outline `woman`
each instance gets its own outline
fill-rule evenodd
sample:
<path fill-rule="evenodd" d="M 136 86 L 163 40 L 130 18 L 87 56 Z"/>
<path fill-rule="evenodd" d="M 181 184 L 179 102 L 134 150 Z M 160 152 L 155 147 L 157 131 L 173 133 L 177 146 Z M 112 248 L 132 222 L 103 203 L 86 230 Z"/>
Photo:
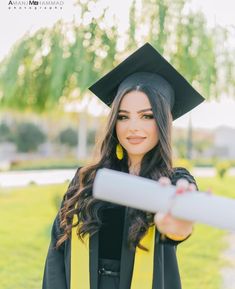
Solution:
<path fill-rule="evenodd" d="M 111 106 L 110 114 L 105 134 L 101 143 L 99 160 L 92 165 L 78 169 L 64 197 L 61 208 L 55 220 L 52 230 L 52 238 L 46 262 L 43 284 L 43 289 L 147 289 L 177 289 L 181 288 L 176 256 L 176 245 L 190 235 L 192 231 L 192 223 L 174 218 L 169 214 L 164 215 L 159 213 L 155 215 L 138 210 L 128 208 L 96 200 L 92 196 L 92 186 L 96 172 L 100 168 L 108 168 L 141 176 L 158 181 L 165 185 L 171 183 L 178 186 L 179 190 L 196 190 L 195 180 L 185 168 L 172 168 L 171 139 L 171 130 L 172 120 L 187 112 L 204 100 L 171 65 L 149 44 L 145 44 L 118 66 L 90 88 L 102 101 Z M 151 232 L 155 232 L 152 238 L 148 238 Z"/>

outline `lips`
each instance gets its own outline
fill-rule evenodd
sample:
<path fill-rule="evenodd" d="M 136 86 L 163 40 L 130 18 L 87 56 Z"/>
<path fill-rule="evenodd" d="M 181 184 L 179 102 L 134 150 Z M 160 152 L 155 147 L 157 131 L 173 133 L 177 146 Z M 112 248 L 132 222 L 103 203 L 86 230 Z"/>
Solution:
<path fill-rule="evenodd" d="M 131 137 L 127 137 L 128 142 L 131 144 L 139 144 L 143 142 L 146 138 L 147 137 L 133 136 L 129 136 Z"/>

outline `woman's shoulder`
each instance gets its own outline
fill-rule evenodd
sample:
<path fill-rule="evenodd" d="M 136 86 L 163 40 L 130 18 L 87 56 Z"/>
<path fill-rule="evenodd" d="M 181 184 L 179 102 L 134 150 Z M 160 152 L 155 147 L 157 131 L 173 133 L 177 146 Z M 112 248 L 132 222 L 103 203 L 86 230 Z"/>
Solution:
<path fill-rule="evenodd" d="M 74 176 L 70 182 L 66 191 L 63 197 L 62 204 L 63 206 L 63 204 L 66 199 L 70 199 L 75 194 L 79 188 L 79 175 L 80 171 L 82 168 L 83 167 L 78 167 L 76 171 Z"/>
<path fill-rule="evenodd" d="M 173 168 L 171 176 L 171 180 L 173 185 L 175 185 L 178 180 L 183 178 L 187 180 L 190 183 L 192 183 L 196 185 L 197 186 L 195 178 L 193 176 L 186 168 L 182 167 L 176 167 L 174 168 Z"/>
<path fill-rule="evenodd" d="M 73 178 L 72 179 L 69 185 L 69 187 L 72 187 L 78 184 L 79 182 L 79 174 L 82 168 L 83 167 L 78 167 Z"/>
<path fill-rule="evenodd" d="M 79 188 L 79 174 L 81 167 L 78 167 L 76 171 L 74 176 L 70 182 L 67 189 L 64 194 L 62 200 L 60 204 L 59 209 L 53 224 L 52 230 L 52 234 L 53 238 L 57 240 L 59 235 L 63 234 L 62 233 L 62 230 L 60 226 L 61 218 L 61 212 L 64 205 L 66 201 L 73 197 L 78 190 Z"/>

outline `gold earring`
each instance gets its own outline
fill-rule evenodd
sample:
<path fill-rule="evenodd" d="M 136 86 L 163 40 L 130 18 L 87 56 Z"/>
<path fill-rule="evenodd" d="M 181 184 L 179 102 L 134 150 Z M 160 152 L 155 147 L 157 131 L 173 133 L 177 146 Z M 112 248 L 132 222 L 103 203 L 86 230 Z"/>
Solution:
<path fill-rule="evenodd" d="M 122 160 L 124 155 L 123 153 L 123 149 L 121 145 L 118 143 L 116 147 L 116 155 L 119 160 Z"/>

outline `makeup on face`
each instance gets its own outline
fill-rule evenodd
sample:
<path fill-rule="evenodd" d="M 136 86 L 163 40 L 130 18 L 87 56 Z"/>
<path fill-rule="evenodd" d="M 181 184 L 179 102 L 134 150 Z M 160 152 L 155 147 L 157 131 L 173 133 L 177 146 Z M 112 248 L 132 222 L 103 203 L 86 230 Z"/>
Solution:
<path fill-rule="evenodd" d="M 118 139 L 123 148 L 126 150 L 129 157 L 130 158 L 140 159 L 157 144 L 158 140 L 157 126 L 156 121 L 154 118 L 150 102 L 146 94 L 140 91 L 131 91 L 124 96 L 121 102 L 119 110 L 118 115 L 116 126 L 116 131 Z"/>

